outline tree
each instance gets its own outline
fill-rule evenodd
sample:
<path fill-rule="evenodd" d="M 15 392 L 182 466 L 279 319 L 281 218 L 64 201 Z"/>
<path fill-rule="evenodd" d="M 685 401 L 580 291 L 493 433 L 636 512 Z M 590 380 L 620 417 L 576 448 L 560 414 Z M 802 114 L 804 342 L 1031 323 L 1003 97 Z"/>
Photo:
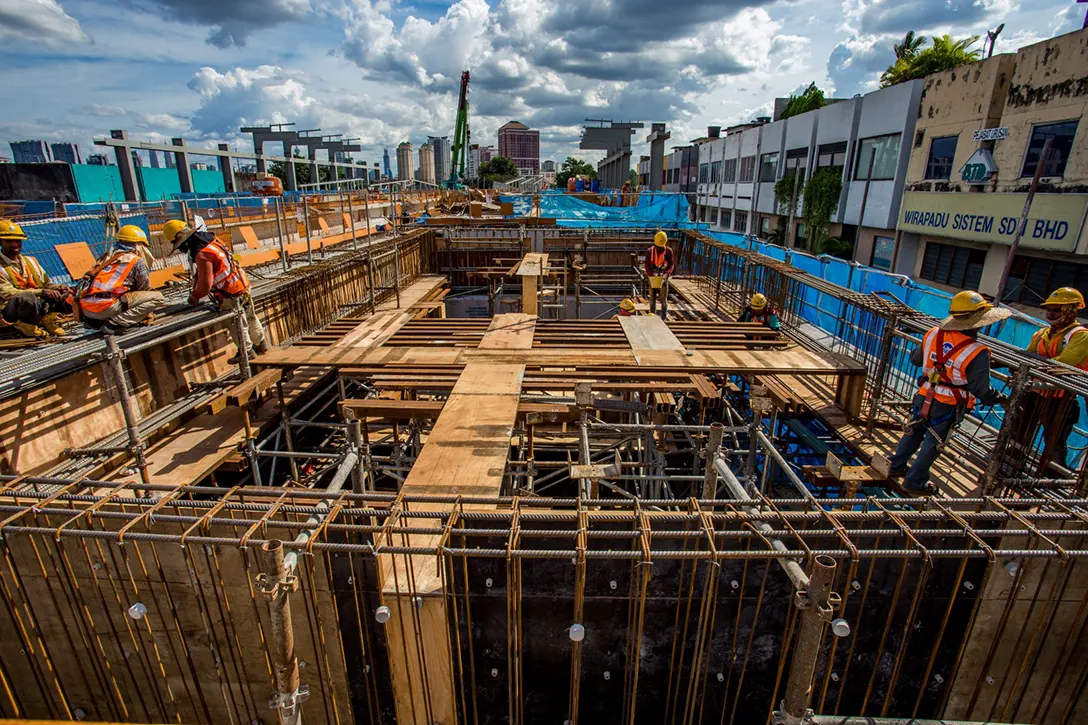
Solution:
<path fill-rule="evenodd" d="M 311 183 L 309 160 L 302 156 L 296 149 L 291 156 L 298 161 L 294 162 L 296 180 L 297 184 L 302 185 Z M 279 178 L 286 187 L 287 175 L 285 162 L 270 162 L 266 167 L 268 173 Z M 319 165 L 319 181 L 326 182 L 331 178 L 331 167 L 327 165 Z M 340 169 L 339 178 L 346 178 L 346 169 Z"/>
<path fill-rule="evenodd" d="M 635 169 L 631 169 L 629 173 L 628 180 L 630 187 L 633 189 L 637 188 L 640 182 L 639 174 Z"/>
<path fill-rule="evenodd" d="M 802 213 L 808 232 L 808 238 L 811 249 L 824 251 L 830 219 L 837 209 L 842 188 L 841 172 L 830 167 L 817 171 L 805 185 L 804 190 Z"/>
<path fill-rule="evenodd" d="M 556 178 L 556 186 L 561 189 L 566 189 L 568 179 L 573 176 L 586 176 L 592 179 L 597 178 L 597 173 L 593 166 L 588 163 L 572 157 L 568 157 L 561 166 L 561 169 Z"/>
<path fill-rule="evenodd" d="M 791 95 L 787 104 L 779 119 L 783 119 L 798 115 L 809 111 L 819 109 L 825 105 L 825 93 L 812 82 L 800 95 Z"/>
<path fill-rule="evenodd" d="M 976 35 L 956 40 L 950 35 L 930 36 L 931 45 L 922 48 L 925 39 L 915 39 L 912 33 L 908 33 L 903 43 L 894 45 L 896 60 L 881 76 L 881 87 L 886 87 L 975 62 L 981 57 L 981 49 L 969 50 L 980 38 Z"/>
<path fill-rule="evenodd" d="M 502 156 L 494 156 L 488 161 L 480 165 L 478 173 L 479 177 L 486 179 L 493 182 L 497 181 L 502 182 L 518 177 L 518 169 L 514 163 L 510 158 Z"/>

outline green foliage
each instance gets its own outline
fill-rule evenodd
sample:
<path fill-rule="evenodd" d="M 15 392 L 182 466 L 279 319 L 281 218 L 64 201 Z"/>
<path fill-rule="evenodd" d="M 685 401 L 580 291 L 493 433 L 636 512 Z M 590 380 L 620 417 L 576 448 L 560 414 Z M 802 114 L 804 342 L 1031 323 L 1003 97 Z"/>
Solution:
<path fill-rule="evenodd" d="M 810 111 L 818 109 L 825 105 L 825 96 L 823 91 L 816 86 L 814 81 L 799 95 L 791 95 L 787 104 L 781 116 L 781 120 Z"/>
<path fill-rule="evenodd" d="M 786 246 L 786 226 L 780 222 L 775 228 L 771 230 L 767 236 L 766 241 L 778 246 Z"/>
<path fill-rule="evenodd" d="M 828 237 L 824 242 L 822 246 L 821 253 L 847 260 L 853 260 L 854 245 L 851 241 L 838 237 Z"/>
<path fill-rule="evenodd" d="M 969 50 L 979 39 L 977 35 L 955 40 L 948 34 L 930 37 L 931 45 L 924 47 L 925 37 L 915 38 L 912 32 L 907 33 L 903 43 L 894 45 L 897 60 L 881 75 L 881 87 L 886 87 L 975 62 L 981 57 L 981 49 Z"/>
<path fill-rule="evenodd" d="M 557 187 L 565 190 L 568 179 L 572 176 L 586 176 L 592 179 L 597 178 L 597 173 L 595 168 L 591 164 L 569 156 L 563 163 L 559 172 L 557 173 L 556 182 Z"/>
<path fill-rule="evenodd" d="M 797 200 L 803 198 L 804 189 L 805 185 L 803 179 L 796 178 L 797 172 L 790 172 L 781 178 L 775 185 L 774 190 L 774 194 L 778 213 L 784 215 L 789 215 L 791 202 L 795 204 Z M 794 186 L 795 182 L 797 186 L 795 190 Z"/>
<path fill-rule="evenodd" d="M 808 233 L 808 241 L 811 249 L 822 249 L 822 241 L 826 239 L 831 217 L 837 209 L 842 188 L 840 172 L 833 169 L 822 169 L 814 174 L 805 186 L 802 211 Z"/>
<path fill-rule="evenodd" d="M 296 181 L 299 185 L 311 183 L 311 178 L 309 162 L 296 150 L 292 156 L 299 161 L 294 162 Z M 268 173 L 279 178 L 286 188 L 287 175 L 285 162 L 270 162 L 266 167 Z M 332 167 L 321 165 L 319 169 L 319 182 L 326 182 L 330 180 Z M 346 179 L 346 169 L 339 169 L 340 176 Z"/>
<path fill-rule="evenodd" d="M 518 177 L 518 170 L 512 159 L 502 156 L 494 156 L 487 162 L 480 165 L 478 175 L 482 178 L 492 181 L 507 181 Z"/>
<path fill-rule="evenodd" d="M 631 169 L 629 173 L 628 180 L 631 188 L 634 189 L 638 187 L 640 181 L 638 173 L 635 169 Z"/>

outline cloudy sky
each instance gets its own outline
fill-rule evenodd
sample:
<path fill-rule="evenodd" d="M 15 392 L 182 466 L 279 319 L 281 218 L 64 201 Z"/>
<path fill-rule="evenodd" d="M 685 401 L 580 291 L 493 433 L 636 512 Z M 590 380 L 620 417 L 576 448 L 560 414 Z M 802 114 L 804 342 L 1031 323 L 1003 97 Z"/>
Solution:
<path fill-rule="evenodd" d="M 452 134 L 460 70 L 471 70 L 470 121 L 473 143 L 496 144 L 496 128 L 514 118 L 541 130 L 542 158 L 600 157 L 577 151 L 580 124 L 586 117 L 668 122 L 677 144 L 703 134 L 707 125 L 726 125 L 767 113 L 773 100 L 813 81 L 837 97 L 874 89 L 878 75 L 892 60 L 892 44 L 907 30 L 973 35 L 1005 22 L 997 53 L 1080 28 L 1086 7 L 1071 0 L 507 0 L 175 0 L 0 0 L 0 57 L 5 93 L 0 109 L 0 156 L 10 156 L 7 142 L 24 138 L 79 141 L 84 154 L 95 152 L 90 139 L 117 127 L 152 141 L 183 135 L 196 145 L 238 141 L 240 125 L 286 121 L 362 139 L 363 159 L 374 160 L 401 141 Z M 634 153 L 646 152 L 640 136 Z"/>

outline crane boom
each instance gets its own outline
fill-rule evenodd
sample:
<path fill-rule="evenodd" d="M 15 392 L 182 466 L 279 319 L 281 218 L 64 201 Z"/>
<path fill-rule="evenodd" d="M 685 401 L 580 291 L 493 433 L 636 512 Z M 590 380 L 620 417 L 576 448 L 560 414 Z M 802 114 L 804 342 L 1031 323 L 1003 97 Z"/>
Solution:
<path fill-rule="evenodd" d="M 459 95 L 453 144 L 451 150 L 451 162 L 450 175 L 444 184 L 448 188 L 455 188 L 464 177 L 466 156 L 468 152 L 468 87 L 471 74 L 467 70 L 462 73 Z"/>

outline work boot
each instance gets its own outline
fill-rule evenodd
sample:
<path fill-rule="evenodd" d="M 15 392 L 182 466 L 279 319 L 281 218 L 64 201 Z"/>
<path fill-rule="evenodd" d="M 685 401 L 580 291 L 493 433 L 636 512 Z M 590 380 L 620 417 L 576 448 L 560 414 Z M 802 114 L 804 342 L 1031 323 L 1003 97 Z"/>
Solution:
<path fill-rule="evenodd" d="M 241 360 L 241 356 L 240 352 L 227 359 L 228 365 L 236 365 L 240 364 Z M 251 348 L 249 352 L 249 358 L 251 361 L 255 354 L 254 350 Z"/>
<path fill-rule="evenodd" d="M 63 327 L 59 324 L 59 315 L 52 313 L 42 316 L 40 323 L 40 327 L 45 329 L 48 334 L 54 336 L 64 336 L 67 334 Z"/>
<path fill-rule="evenodd" d="M 47 331 L 33 324 L 20 322 L 11 323 L 23 336 L 33 338 L 47 338 L 51 336 Z"/>
<path fill-rule="evenodd" d="M 261 344 L 253 348 L 255 354 L 263 354 L 269 352 L 270 348 L 267 342 L 262 342 Z"/>
<path fill-rule="evenodd" d="M 137 325 L 142 326 L 149 326 L 153 323 L 156 318 L 154 312 L 151 312 Z"/>

